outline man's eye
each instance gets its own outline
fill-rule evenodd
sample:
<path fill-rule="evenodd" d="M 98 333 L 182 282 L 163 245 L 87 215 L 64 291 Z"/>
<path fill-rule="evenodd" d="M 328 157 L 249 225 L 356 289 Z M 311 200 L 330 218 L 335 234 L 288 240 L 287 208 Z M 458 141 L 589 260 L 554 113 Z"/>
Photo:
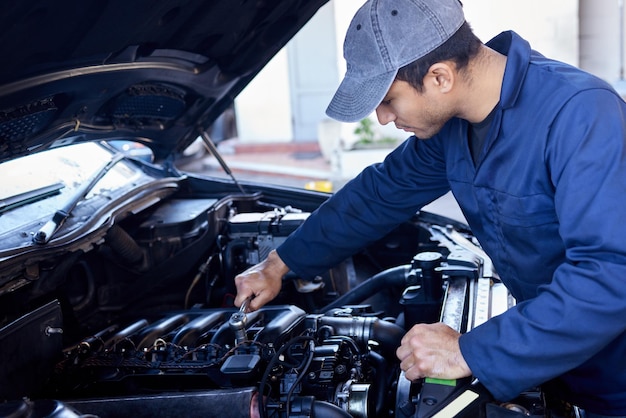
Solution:
<path fill-rule="evenodd" d="M 389 105 L 391 101 L 391 99 L 386 99 L 388 100 L 383 100 L 381 103 L 384 105 Z"/>

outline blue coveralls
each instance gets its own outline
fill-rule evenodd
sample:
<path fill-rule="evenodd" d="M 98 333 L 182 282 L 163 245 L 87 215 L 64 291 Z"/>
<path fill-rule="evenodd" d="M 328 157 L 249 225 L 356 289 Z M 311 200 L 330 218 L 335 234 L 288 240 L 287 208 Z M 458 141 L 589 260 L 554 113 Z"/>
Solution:
<path fill-rule="evenodd" d="M 408 139 L 381 163 L 370 166 L 333 196 L 278 248 L 278 253 L 291 270 L 303 277 L 312 277 L 379 238 L 433 200 L 452 189 L 474 234 L 492 259 L 499 275 L 518 301 L 517 306 L 460 337 L 461 352 L 473 372 L 498 400 L 507 401 L 523 391 L 558 377 L 560 396 L 590 411 L 603 414 L 626 414 L 626 104 L 608 84 L 571 66 L 545 58 L 514 32 L 503 32 L 486 45 L 508 56 L 499 105 L 476 166 L 472 160 L 468 143 L 468 121 L 452 118 L 436 136 L 428 140 Z"/>

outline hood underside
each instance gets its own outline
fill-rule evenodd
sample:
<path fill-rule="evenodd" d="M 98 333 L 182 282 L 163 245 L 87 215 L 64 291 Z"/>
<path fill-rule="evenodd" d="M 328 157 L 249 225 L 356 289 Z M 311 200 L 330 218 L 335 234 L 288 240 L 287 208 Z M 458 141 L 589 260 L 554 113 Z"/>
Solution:
<path fill-rule="evenodd" d="M 4 2 L 0 22 L 0 52 L 3 63 L 0 67 L 0 162 L 41 150 L 76 142 L 107 139 L 128 139 L 142 142 L 151 147 L 157 160 L 183 150 L 229 106 L 237 95 L 259 71 L 315 13 L 328 0 L 222 1 L 191 0 L 187 1 L 166 0 L 108 1 L 88 2 L 72 0 L 54 1 Z"/>

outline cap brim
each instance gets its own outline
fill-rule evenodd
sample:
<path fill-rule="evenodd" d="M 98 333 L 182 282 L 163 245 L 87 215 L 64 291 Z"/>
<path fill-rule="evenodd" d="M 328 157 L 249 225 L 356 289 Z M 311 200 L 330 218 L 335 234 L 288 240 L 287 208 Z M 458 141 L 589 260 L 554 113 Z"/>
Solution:
<path fill-rule="evenodd" d="M 331 101 L 326 110 L 326 114 L 332 118 L 342 122 L 356 122 L 370 115 L 381 102 L 387 93 L 396 76 L 397 71 L 392 71 L 375 77 L 364 80 L 355 78 L 348 75 L 344 78 Z"/>

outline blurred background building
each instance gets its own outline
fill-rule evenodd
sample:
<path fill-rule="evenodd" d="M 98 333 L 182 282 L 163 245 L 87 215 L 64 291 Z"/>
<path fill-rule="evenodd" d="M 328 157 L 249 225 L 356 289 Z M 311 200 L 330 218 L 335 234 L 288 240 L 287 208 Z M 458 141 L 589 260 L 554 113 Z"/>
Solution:
<path fill-rule="evenodd" d="M 345 71 L 342 47 L 345 34 L 352 17 L 365 0 L 330 0 L 298 34 L 262 71 L 238 97 L 234 104 L 216 124 L 212 133 L 232 169 L 242 178 L 249 176 L 258 180 L 326 191 L 336 191 L 368 165 L 382 160 L 395 146 L 387 141 L 382 146 L 356 149 L 360 139 L 355 130 L 362 125 L 340 123 L 325 117 L 325 110 Z M 574 65 L 598 76 L 613 84 L 624 98 L 626 91 L 624 76 L 624 0 L 462 0 L 467 20 L 484 43 L 504 30 L 514 30 L 529 41 L 534 49 L 549 57 Z M 371 124 L 376 136 L 399 141 L 407 137 L 406 132 L 396 130 L 394 126 L 381 127 L 375 122 Z M 214 158 L 206 158 L 198 169 L 212 169 L 213 174 L 220 171 Z M 461 214 L 449 193 L 442 200 L 444 209 L 452 208 L 452 214 Z"/>
<path fill-rule="evenodd" d="M 242 143 L 285 143 L 318 141 L 320 126 L 326 119 L 324 111 L 345 71 L 345 63 L 342 56 L 342 43 L 349 21 L 364 0 L 331 0 L 240 95 L 235 102 L 238 140 Z M 477 35 L 485 42 L 503 30 L 512 29 L 530 41 L 532 47 L 547 56 L 572 64 L 597 75 L 620 88 L 623 80 L 624 42 L 623 28 L 624 20 L 623 0 L 463 0 L 466 17 Z M 355 127 L 347 125 L 338 127 L 342 141 L 350 141 Z"/>

